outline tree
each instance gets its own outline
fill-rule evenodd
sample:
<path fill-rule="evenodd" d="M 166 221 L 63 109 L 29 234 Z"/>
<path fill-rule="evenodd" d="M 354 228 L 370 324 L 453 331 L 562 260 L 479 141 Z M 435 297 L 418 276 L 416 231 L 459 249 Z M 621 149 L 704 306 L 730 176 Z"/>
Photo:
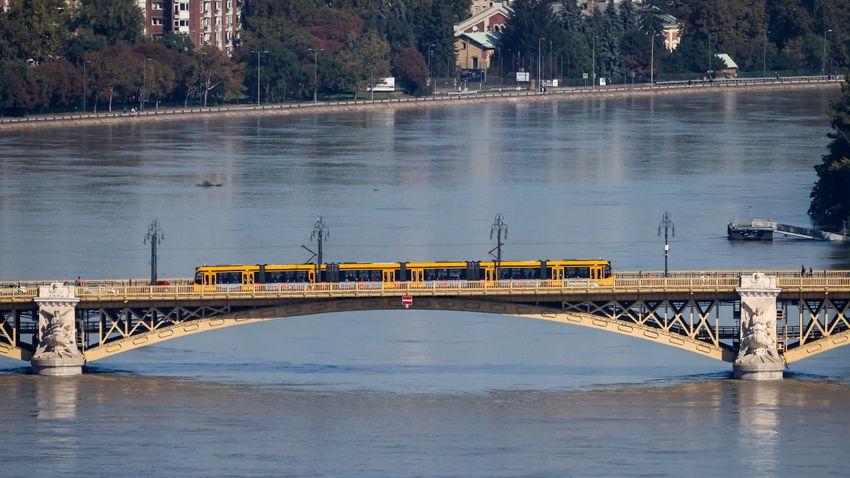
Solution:
<path fill-rule="evenodd" d="M 136 90 L 134 78 L 137 76 L 141 77 L 141 69 L 132 68 L 137 61 L 127 45 L 119 44 L 107 49 L 96 52 L 89 57 L 90 64 L 88 72 L 89 78 L 89 84 L 95 98 L 94 110 L 96 113 L 98 101 L 107 101 L 108 111 L 112 111 L 113 102 L 116 97 L 125 97 Z"/>
<path fill-rule="evenodd" d="M 0 69 L 3 73 L 3 81 L 0 81 L 0 114 L 19 114 L 26 110 L 26 107 L 22 101 L 27 84 L 26 80 L 28 73 L 28 67 L 25 61 L 12 59 L 8 60 L 0 60 Z"/>
<path fill-rule="evenodd" d="M 403 50 L 393 58 L 393 71 L 396 78 L 403 86 L 406 91 L 415 94 L 420 94 L 426 89 L 428 76 L 427 65 L 424 57 L 414 48 L 408 48 Z"/>
<path fill-rule="evenodd" d="M 827 228 L 836 229 L 840 227 L 843 220 L 850 219 L 850 74 L 842 86 L 842 97 L 832 105 L 831 112 L 833 116 L 832 123 L 832 132 L 827 135 L 832 140 L 828 147 L 828 153 L 822 157 L 822 163 L 814 167 L 819 177 L 811 193 L 812 201 L 808 212 L 818 223 Z"/>
<path fill-rule="evenodd" d="M 224 98 L 244 93 L 243 75 L 244 65 L 232 62 L 225 54 L 218 49 L 210 46 L 205 46 L 201 49 L 199 74 L 204 108 L 208 105 L 209 96 L 216 98 Z"/>
<path fill-rule="evenodd" d="M 137 55 L 137 61 L 146 62 L 143 66 L 142 80 L 146 82 L 143 86 L 145 93 L 145 100 L 153 100 L 157 109 L 160 101 L 172 95 L 177 87 L 177 73 L 175 66 L 181 64 L 177 57 L 182 54 L 159 43 L 146 43 L 138 46 L 134 50 Z"/>
<path fill-rule="evenodd" d="M 66 4 L 64 0 L 22 0 L 14 2 L 14 7 L 9 12 L 0 14 L 0 58 L 31 60 L 38 63 L 62 57 L 62 48 L 69 37 L 68 28 L 68 15 L 66 11 Z"/>
<path fill-rule="evenodd" d="M 131 44 L 141 41 L 144 24 L 142 12 L 135 0 L 83 0 L 79 14 L 74 24 L 77 30 L 87 31 L 95 36 L 102 37 L 106 44 L 113 45 L 120 42 Z"/>
<path fill-rule="evenodd" d="M 388 75 L 390 71 L 389 46 L 387 42 L 380 33 L 371 30 L 358 37 L 350 37 L 346 48 L 340 55 L 350 69 L 353 78 L 356 98 L 358 91 L 369 88 L 375 84 L 377 79 Z"/>

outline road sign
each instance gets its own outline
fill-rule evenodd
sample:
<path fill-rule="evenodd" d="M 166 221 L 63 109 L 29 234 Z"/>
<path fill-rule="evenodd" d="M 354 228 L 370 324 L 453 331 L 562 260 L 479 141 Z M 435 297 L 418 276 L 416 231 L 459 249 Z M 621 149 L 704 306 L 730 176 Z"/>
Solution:
<path fill-rule="evenodd" d="M 411 307 L 413 304 L 413 297 L 409 295 L 404 295 L 406 296 L 402 296 L 401 301 L 402 304 L 406 309 Z"/>
<path fill-rule="evenodd" d="M 582 74 L 582 78 L 585 80 L 587 80 L 589 76 L 588 73 L 585 72 Z"/>

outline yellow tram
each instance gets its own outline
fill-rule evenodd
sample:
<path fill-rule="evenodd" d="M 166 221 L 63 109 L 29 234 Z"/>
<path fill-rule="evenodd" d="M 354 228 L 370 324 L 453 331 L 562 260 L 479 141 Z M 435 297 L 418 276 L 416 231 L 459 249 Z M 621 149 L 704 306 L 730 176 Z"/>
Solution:
<path fill-rule="evenodd" d="M 589 283 L 601 286 L 613 285 L 614 276 L 610 261 L 600 260 L 504 261 L 497 263 L 493 261 L 400 262 L 386 263 L 326 263 L 319 266 L 312 264 L 294 264 L 274 265 L 270 264 L 201 266 L 196 268 L 195 281 L 197 289 L 223 285 L 288 284 L 351 283 L 382 283 L 386 286 L 399 282 L 424 283 L 439 281 L 481 281 L 492 284 L 501 281 L 522 281 L 533 280 L 556 281 L 572 281 L 576 283 Z"/>

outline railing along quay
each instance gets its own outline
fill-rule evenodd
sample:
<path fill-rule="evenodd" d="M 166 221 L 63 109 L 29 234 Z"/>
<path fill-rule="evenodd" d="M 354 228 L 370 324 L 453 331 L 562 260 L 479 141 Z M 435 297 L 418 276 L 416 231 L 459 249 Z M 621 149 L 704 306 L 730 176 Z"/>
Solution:
<path fill-rule="evenodd" d="M 748 78 L 701 80 L 689 80 L 636 84 L 557 88 L 546 92 L 522 90 L 509 87 L 503 87 L 496 90 L 484 90 L 472 92 L 456 92 L 452 91 L 427 97 L 414 97 L 371 100 L 356 100 L 269 104 L 265 105 L 248 105 L 201 107 L 147 110 L 133 113 L 119 112 L 91 113 L 10 118 L 0 118 L 0 125 L 29 124 L 118 119 L 123 118 L 166 118 L 170 116 L 201 114 L 270 111 L 306 111 L 340 107 L 391 104 L 408 104 L 494 98 L 515 98 L 541 96 L 558 96 L 569 97 L 610 93 L 685 90 L 693 88 L 706 88 L 771 86 L 827 83 L 838 83 L 843 81 L 843 75 L 815 75 L 774 78 Z"/>

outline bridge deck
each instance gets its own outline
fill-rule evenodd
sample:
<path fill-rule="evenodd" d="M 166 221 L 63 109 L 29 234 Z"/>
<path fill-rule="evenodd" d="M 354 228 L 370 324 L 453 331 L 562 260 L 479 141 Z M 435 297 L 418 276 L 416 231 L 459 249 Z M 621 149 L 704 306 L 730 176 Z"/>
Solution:
<path fill-rule="evenodd" d="M 508 297 L 520 295 L 555 296 L 590 296 L 609 297 L 658 294 L 734 294 L 740 283 L 740 276 L 749 272 L 706 271 L 702 272 L 675 272 L 666 277 L 657 273 L 619 273 L 612 286 L 602 286 L 591 280 L 434 281 L 428 282 L 373 282 L 224 285 L 202 287 L 191 284 L 190 279 L 171 279 L 169 286 L 128 285 L 133 281 L 89 281 L 75 288 L 76 295 L 82 303 L 93 302 L 135 301 L 198 301 L 232 299 L 263 299 L 389 297 L 406 295 L 425 296 L 503 296 Z M 837 291 L 850 292 L 850 271 L 829 271 L 810 276 L 801 276 L 799 272 L 773 271 L 777 278 L 777 287 L 782 290 L 782 296 L 793 297 L 800 294 L 833 292 Z M 0 304 L 29 304 L 38 293 L 37 286 L 50 282 L 6 283 L 6 287 L 0 287 Z"/>

